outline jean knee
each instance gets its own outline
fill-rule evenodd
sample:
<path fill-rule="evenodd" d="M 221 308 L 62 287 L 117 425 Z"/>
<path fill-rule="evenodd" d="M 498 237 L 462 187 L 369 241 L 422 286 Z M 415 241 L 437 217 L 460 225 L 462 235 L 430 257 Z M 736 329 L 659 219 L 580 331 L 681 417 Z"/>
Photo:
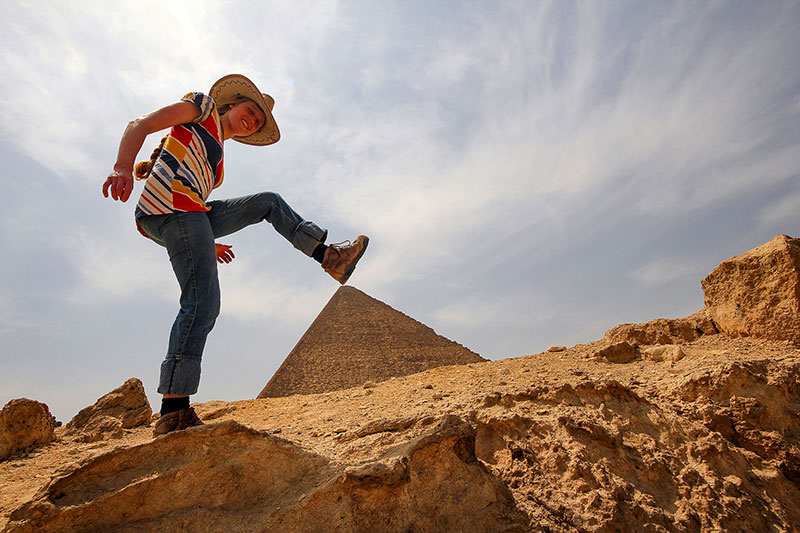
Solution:
<path fill-rule="evenodd" d="M 268 207 L 272 207 L 280 205 L 284 203 L 283 199 L 279 193 L 268 191 L 258 193 L 258 197 L 261 204 Z"/>

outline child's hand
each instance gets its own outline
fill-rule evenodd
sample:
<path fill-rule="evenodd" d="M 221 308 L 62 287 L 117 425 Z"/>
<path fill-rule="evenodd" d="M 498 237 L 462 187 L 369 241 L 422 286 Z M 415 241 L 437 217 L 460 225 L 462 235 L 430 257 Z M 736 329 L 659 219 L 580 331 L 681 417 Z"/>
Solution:
<path fill-rule="evenodd" d="M 229 263 L 236 257 L 232 251 L 232 246 L 221 244 L 215 243 L 215 245 L 217 260 L 220 263 Z"/>
<path fill-rule="evenodd" d="M 117 170 L 115 169 L 108 177 L 103 186 L 103 194 L 106 199 L 109 195 L 109 187 L 111 195 L 114 200 L 120 200 L 125 203 L 129 198 L 133 190 L 133 178 L 130 170 Z"/>

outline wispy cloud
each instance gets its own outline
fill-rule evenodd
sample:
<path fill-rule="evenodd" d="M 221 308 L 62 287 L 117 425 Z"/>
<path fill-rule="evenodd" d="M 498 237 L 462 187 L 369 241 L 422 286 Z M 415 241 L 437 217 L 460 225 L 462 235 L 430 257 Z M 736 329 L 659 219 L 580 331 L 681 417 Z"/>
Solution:
<path fill-rule="evenodd" d="M 634 269 L 630 274 L 632 278 L 646 285 L 658 285 L 665 284 L 690 274 L 695 275 L 691 278 L 696 279 L 698 272 L 702 272 L 703 264 L 696 261 L 681 261 L 674 258 L 664 257 L 655 258 L 644 264 Z"/>
<path fill-rule="evenodd" d="M 798 222 L 800 222 L 800 191 L 795 189 L 767 205 L 759 212 L 758 217 L 759 222 L 762 227 L 771 228 L 787 228 L 783 231 L 794 231 L 793 236 L 797 236 L 800 232 L 798 229 Z"/>
<path fill-rule="evenodd" d="M 144 300 L 176 302 L 179 292 L 164 249 L 148 242 L 142 237 L 134 233 L 124 234 L 113 240 L 82 228 L 65 239 L 63 253 L 78 275 L 78 281 L 67 295 L 69 303 L 79 308 L 95 308 L 116 303 L 124 305 L 132 300 Z"/>
<path fill-rule="evenodd" d="M 311 320 L 317 315 L 336 288 L 335 283 L 321 275 L 313 277 L 307 276 L 307 283 L 299 285 L 290 278 L 275 274 L 273 269 L 268 275 L 265 270 L 274 266 L 261 262 L 249 261 L 243 264 L 220 265 L 220 280 L 224 285 L 222 299 L 222 313 L 251 326 L 271 321 L 287 322 L 302 325 L 309 325 Z"/>
<path fill-rule="evenodd" d="M 448 303 L 434 311 L 437 321 L 448 325 L 464 327 L 502 327 L 512 324 L 517 327 L 534 327 L 545 324 L 554 317 L 555 306 L 550 302 L 547 294 L 540 290 L 533 290 L 528 286 L 520 288 L 524 296 L 507 294 L 503 294 L 498 297 L 491 297 L 482 291 Z"/>
<path fill-rule="evenodd" d="M 275 97 L 282 142 L 263 149 L 226 144 L 226 182 L 215 198 L 272 189 L 280 193 L 305 216 L 329 228 L 334 241 L 364 232 L 373 240 L 356 277 L 358 286 L 404 310 L 424 306 L 430 320 L 476 339 L 492 353 L 507 349 L 519 354 L 548 335 L 576 339 L 611 326 L 612 317 L 654 312 L 638 296 L 677 302 L 678 294 L 696 296 L 698 270 L 706 273 L 716 255 L 731 256 L 731 242 L 766 239 L 799 223 L 795 182 L 800 165 L 798 4 L 791 2 L 750 3 L 510 2 L 489 5 L 430 2 L 109 2 L 34 3 L 6 1 L 0 35 L 0 137 L 16 156 L 2 179 L 10 200 L 0 213 L 2 246 L 14 251 L 1 278 L 2 306 L 37 309 L 30 292 L 51 296 L 50 309 L 97 309 L 98 316 L 120 305 L 150 309 L 150 301 L 173 301 L 177 290 L 162 250 L 136 234 L 132 219 L 133 201 L 123 206 L 100 198 L 99 187 L 113 162 L 121 133 L 129 119 L 171 102 L 190 90 L 206 90 L 218 76 L 239 70 Z M 263 227 L 236 234 L 237 262 L 222 267 L 224 312 L 235 323 L 310 320 L 335 288 L 320 270 Z"/>

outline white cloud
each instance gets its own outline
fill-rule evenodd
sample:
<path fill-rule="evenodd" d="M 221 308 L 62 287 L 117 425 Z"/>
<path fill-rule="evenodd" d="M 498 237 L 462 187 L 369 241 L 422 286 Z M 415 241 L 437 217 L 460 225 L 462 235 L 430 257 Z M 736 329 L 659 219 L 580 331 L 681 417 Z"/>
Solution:
<path fill-rule="evenodd" d="M 68 293 L 67 301 L 78 308 L 86 307 L 91 308 L 115 303 L 122 304 L 127 301 L 139 300 L 177 301 L 179 293 L 164 249 L 148 241 L 133 230 L 121 233 L 112 240 L 107 233 L 87 228 L 74 228 L 72 233 L 62 244 L 61 252 L 79 275 L 79 283 Z M 131 220 L 128 229 L 133 229 Z"/>
<path fill-rule="evenodd" d="M 16 307 L 13 295 L 0 293 L 0 337 L 5 333 L 14 332 L 21 330 L 27 330 L 34 331 L 38 324 L 37 318 L 28 314 L 21 314 Z"/>
<path fill-rule="evenodd" d="M 476 66 L 476 59 L 464 45 L 465 43 L 441 40 L 429 64 L 425 67 L 424 76 L 420 79 L 436 88 L 445 89 L 461 80 L 468 69 Z M 425 85 L 416 85 L 420 90 L 424 89 Z"/>
<path fill-rule="evenodd" d="M 800 233 L 797 229 L 800 225 L 800 191 L 794 191 L 765 206 L 758 215 L 759 225 L 765 228 L 786 228 L 782 231 L 793 232 L 793 235 Z"/>
<path fill-rule="evenodd" d="M 666 257 L 657 257 L 629 272 L 631 277 L 641 283 L 647 285 L 663 285 L 686 276 L 693 280 L 697 278 L 697 273 L 702 270 L 703 264 L 695 260 L 682 261 L 674 258 Z"/>
<path fill-rule="evenodd" d="M 476 327 L 484 328 L 489 327 L 505 327 L 533 328 L 546 323 L 555 317 L 556 308 L 548 300 L 548 296 L 540 290 L 533 290 L 528 286 L 520 287 L 520 291 L 512 294 L 478 295 L 472 295 L 450 302 L 436 310 L 434 315 L 437 321 L 447 326 Z"/>
<path fill-rule="evenodd" d="M 0 103 L 0 112 L 3 116 L 0 132 L 24 152 L 59 175 L 95 180 L 112 165 L 117 143 L 127 121 L 177 99 L 188 90 L 204 90 L 216 79 L 227 72 L 243 70 L 272 71 L 271 54 L 252 59 L 243 43 L 248 37 L 239 31 L 242 25 L 247 33 L 262 32 L 263 28 L 238 13 L 230 20 L 222 15 L 223 4 L 184 1 L 166 2 L 83 2 L 33 4 L 24 1 L 3 4 L 7 11 L 0 66 L 7 74 L 0 83 L 5 96 Z M 105 159 L 97 160 L 98 146 L 103 146 Z"/>
<path fill-rule="evenodd" d="M 325 278 L 323 274 L 308 280 L 302 285 L 295 284 L 291 279 L 283 278 L 274 266 L 260 266 L 254 261 L 242 261 L 235 259 L 231 265 L 221 265 L 222 305 L 221 313 L 247 323 L 255 324 L 273 321 L 307 324 L 318 314 L 331 294 L 330 290 L 335 283 Z"/>

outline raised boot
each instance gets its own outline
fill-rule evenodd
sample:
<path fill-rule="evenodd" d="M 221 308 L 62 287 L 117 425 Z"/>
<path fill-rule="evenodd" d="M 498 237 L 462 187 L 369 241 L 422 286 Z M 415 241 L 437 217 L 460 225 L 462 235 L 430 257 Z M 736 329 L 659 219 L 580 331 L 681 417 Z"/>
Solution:
<path fill-rule="evenodd" d="M 323 269 L 341 284 L 345 284 L 351 275 L 355 268 L 357 263 L 363 255 L 367 247 L 369 240 L 368 236 L 359 235 L 354 242 L 346 241 L 339 243 L 329 245 L 325 252 L 322 264 Z"/>

